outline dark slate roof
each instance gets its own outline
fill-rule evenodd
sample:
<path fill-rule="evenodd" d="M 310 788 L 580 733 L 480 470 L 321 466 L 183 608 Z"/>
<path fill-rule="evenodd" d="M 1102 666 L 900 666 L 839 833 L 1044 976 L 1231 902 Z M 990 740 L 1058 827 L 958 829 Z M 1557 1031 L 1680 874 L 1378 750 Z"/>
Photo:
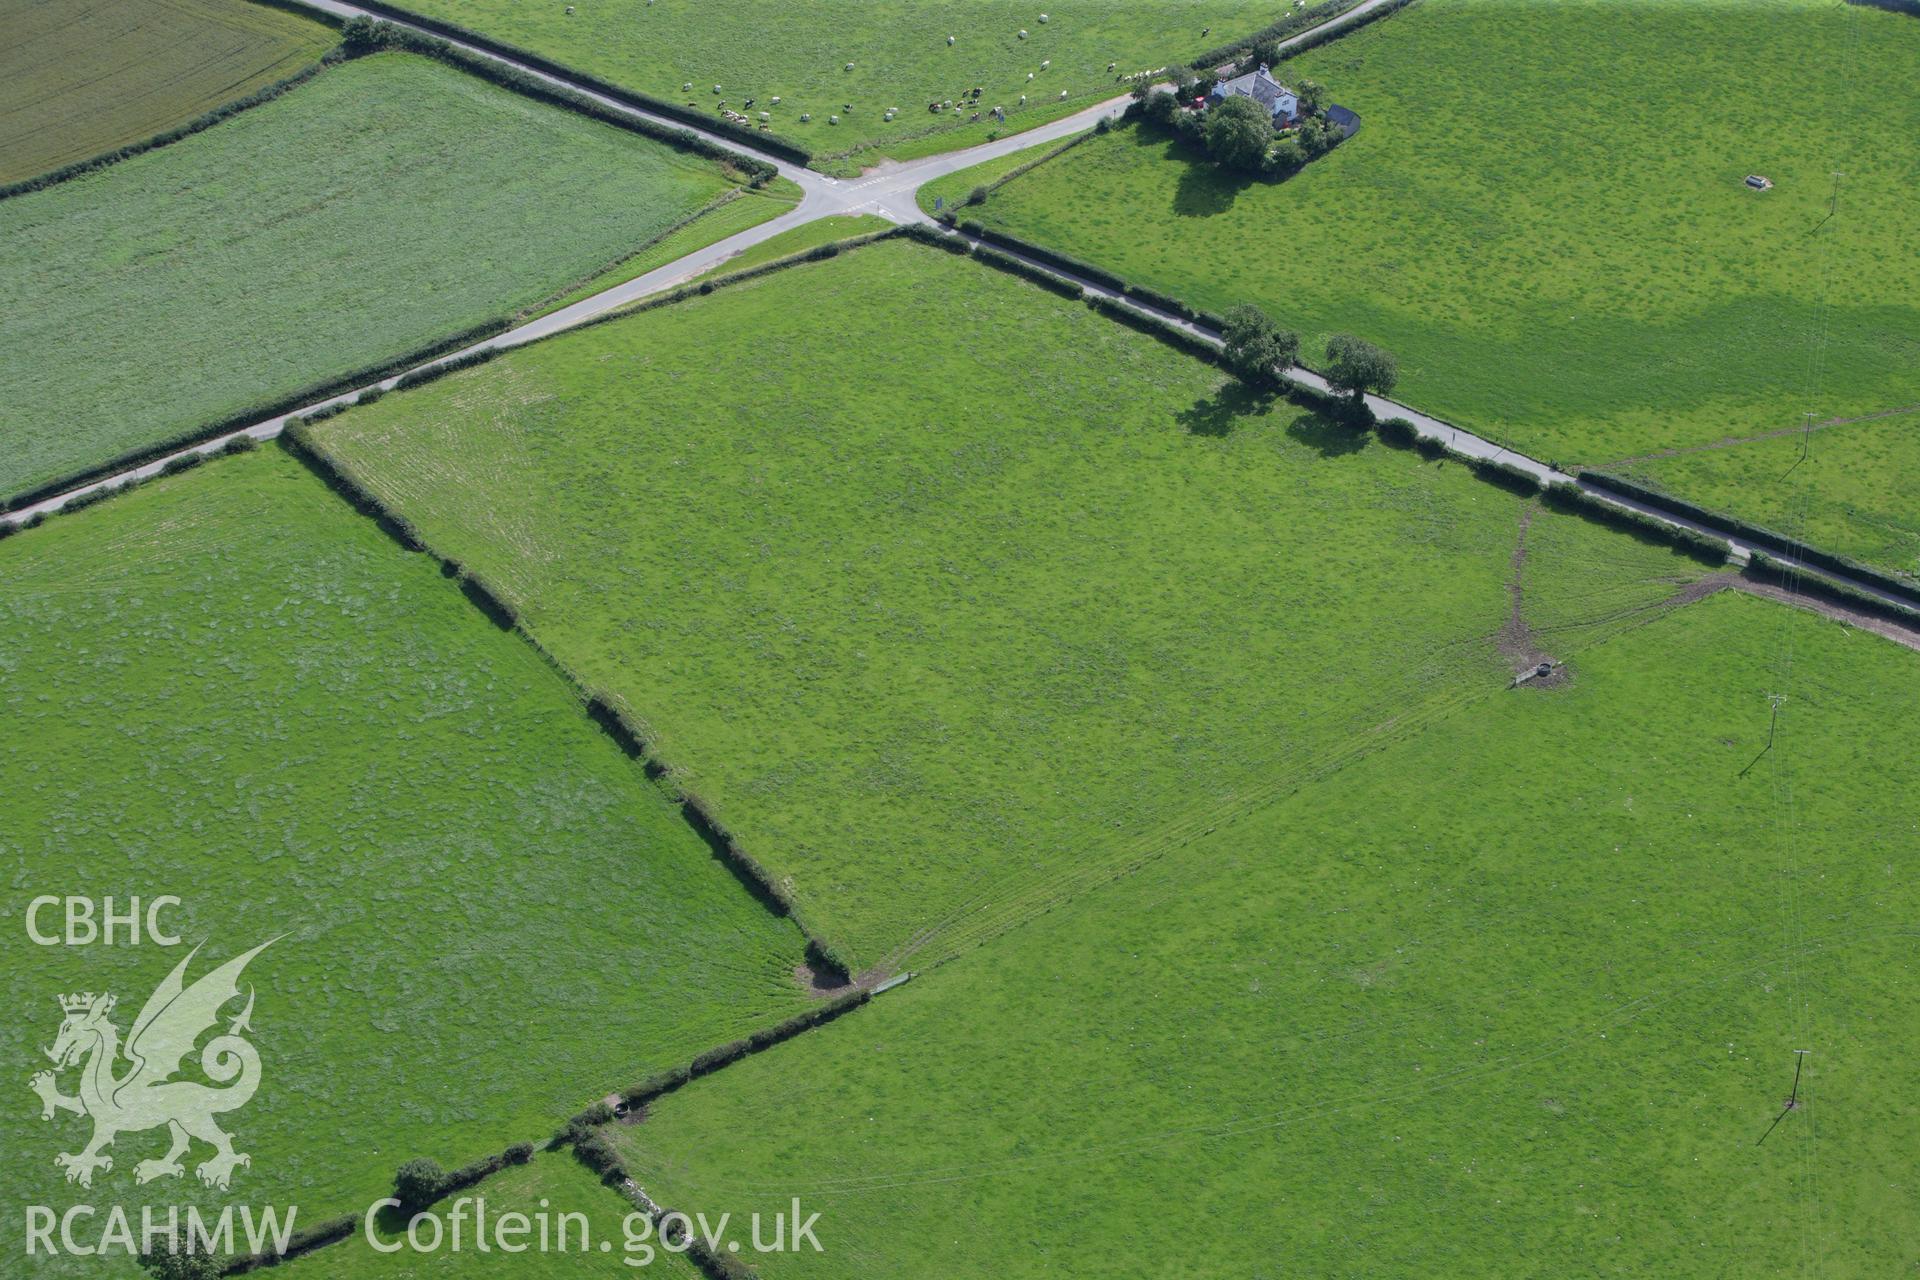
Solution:
<path fill-rule="evenodd" d="M 1229 95 L 1249 96 L 1270 109 L 1285 90 L 1271 75 L 1266 67 L 1260 67 L 1254 71 L 1220 83 L 1216 88 L 1216 93 L 1223 98 Z"/>
<path fill-rule="evenodd" d="M 1357 131 L 1360 125 L 1360 117 L 1349 109 L 1336 104 L 1327 106 L 1326 114 L 1329 124 L 1342 130 L 1349 135 Z"/>

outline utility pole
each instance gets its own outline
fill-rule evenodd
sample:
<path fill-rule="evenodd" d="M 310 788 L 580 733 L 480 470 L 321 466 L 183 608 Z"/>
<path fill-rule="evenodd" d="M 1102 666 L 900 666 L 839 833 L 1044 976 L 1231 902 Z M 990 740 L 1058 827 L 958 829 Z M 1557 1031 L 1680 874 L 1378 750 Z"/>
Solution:
<path fill-rule="evenodd" d="M 1812 1050 L 1798 1049 L 1794 1051 L 1796 1058 L 1796 1066 L 1791 1094 L 1780 1113 L 1756 1143 L 1756 1147 L 1762 1144 L 1786 1115 L 1798 1108 L 1797 1093 L 1804 1059 Z"/>
<path fill-rule="evenodd" d="M 1773 749 L 1777 724 L 1778 710 L 1786 695 L 1769 694 L 1768 698 L 1771 706 L 1768 741 L 1759 753 L 1740 772 L 1738 776 L 1744 778 L 1760 760 Z"/>

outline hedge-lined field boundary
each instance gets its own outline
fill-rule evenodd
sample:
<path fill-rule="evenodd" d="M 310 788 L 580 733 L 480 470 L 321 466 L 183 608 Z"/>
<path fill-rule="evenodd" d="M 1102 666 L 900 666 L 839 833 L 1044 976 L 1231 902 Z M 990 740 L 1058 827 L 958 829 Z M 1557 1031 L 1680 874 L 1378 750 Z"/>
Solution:
<path fill-rule="evenodd" d="M 532 319 L 562 308 L 567 298 L 656 248 L 669 237 L 683 231 L 698 221 L 740 199 L 748 198 L 747 189 L 737 187 L 722 192 L 706 204 L 677 220 L 649 239 L 596 270 L 551 293 L 545 298 L 522 309 L 518 314 L 522 319 Z M 584 300 L 595 295 L 587 294 L 576 300 Z"/>
<path fill-rule="evenodd" d="M 507 89 L 738 168 L 749 176 L 748 186 L 760 186 L 778 174 L 765 160 L 744 156 L 694 135 L 625 114 L 446 43 L 392 24 L 355 18 L 342 28 L 346 41 L 315 65 L 283 85 L 290 87 L 345 59 L 389 49 L 435 58 Z M 14 511 L 196 445 L 258 421 L 381 379 L 507 331 L 515 318 L 504 314 L 394 358 L 306 386 L 294 392 L 41 483 L 25 491 L 0 497 L 0 513 Z"/>
<path fill-rule="evenodd" d="M 990 194 L 1041 165 L 1058 157 L 1098 135 L 1098 130 L 1094 129 L 1073 135 L 1046 152 L 1022 163 L 984 185 L 985 191 Z M 970 198 L 957 202 L 953 207 L 964 207 L 978 202 Z"/>
<path fill-rule="evenodd" d="M 657 1073 L 618 1092 L 623 1107 L 633 1110 L 743 1058 L 762 1051 L 840 1017 L 873 999 L 873 990 L 859 986 L 772 1025 L 703 1052 L 683 1064 Z M 633 1185 L 631 1177 L 600 1129 L 615 1119 L 615 1110 L 602 1100 L 574 1116 L 544 1143 L 548 1152 L 571 1146 L 576 1158 L 609 1186 Z M 432 1161 L 406 1161 L 401 1168 L 423 1162 L 437 1174 L 429 1194 L 401 1207 L 400 1212 L 412 1216 L 454 1194 L 477 1185 L 510 1166 L 527 1164 L 536 1152 L 533 1143 L 518 1142 L 502 1151 L 440 1174 Z M 262 1252 L 233 1258 L 221 1269 L 224 1275 L 246 1274 L 347 1239 L 361 1223 L 361 1216 L 348 1213 L 295 1232 L 282 1252 Z M 725 1280 L 751 1274 L 737 1270 L 731 1258 L 711 1252 L 696 1235 L 686 1252 L 707 1276 Z M 641 1206 L 658 1222 L 671 1213 L 640 1193 Z M 396 1175 L 396 1200 L 401 1179 Z"/>
<path fill-rule="evenodd" d="M 838 1018 L 873 999 L 874 991 L 860 986 L 770 1027 L 700 1054 L 685 1065 L 654 1075 L 620 1092 L 621 1105 L 630 1112 L 705 1075 Z M 603 1101 L 572 1118 L 549 1142 L 549 1150 L 570 1144 L 577 1159 L 610 1186 L 621 1187 L 660 1226 L 667 1217 L 682 1216 L 652 1200 L 635 1182 L 600 1129 L 615 1119 L 615 1111 Z M 694 1233 L 683 1251 L 708 1280 L 746 1280 L 756 1274 L 730 1254 L 714 1252 Z"/>
<path fill-rule="evenodd" d="M 570 686 L 589 717 L 629 756 L 670 789 L 685 818 L 717 857 L 772 913 L 790 918 L 805 938 L 810 952 L 842 974 L 850 971 L 844 958 L 808 923 L 785 880 L 775 876 L 740 844 L 703 797 L 680 781 L 670 762 L 661 758 L 653 748 L 651 730 L 625 710 L 614 696 L 586 682 L 529 630 L 517 607 L 495 584 L 457 560 L 434 549 L 413 520 L 391 507 L 313 439 L 311 420 L 291 421 L 279 437 L 282 446 L 360 514 L 369 517 L 404 549 L 429 555 L 477 609 L 498 627 L 518 635 Z M 416 386 L 452 371 L 442 366 L 420 371 Z M 493 357 L 496 348 L 457 365 L 464 368 Z"/>
<path fill-rule="evenodd" d="M 573 333 L 712 293 L 718 289 L 747 282 L 778 271 L 836 256 L 841 252 L 878 240 L 897 237 L 911 232 L 915 224 L 908 224 L 833 241 L 696 283 L 686 284 L 590 318 L 561 332 Z"/>
<path fill-rule="evenodd" d="M 429 17 L 381 0 L 354 0 L 360 8 L 441 38 L 465 43 L 498 57 L 520 62 L 543 73 L 571 81 L 632 108 L 673 119 L 730 140 L 738 144 L 804 166 L 812 163 L 813 153 L 796 144 L 706 115 L 660 97 L 629 89 L 461 25 Z M 462 55 L 469 58 L 477 56 L 460 49 Z M 501 68 L 519 75 L 514 68 Z"/>
<path fill-rule="evenodd" d="M 1418 435 L 1410 422 L 1397 417 L 1377 426 L 1388 444 L 1420 447 L 1431 456 L 1450 456 L 1470 466 L 1478 477 L 1523 497 L 1545 493 L 1551 506 L 1668 546 L 1709 564 L 1724 564 L 1729 550 L 1720 539 L 1638 513 L 1567 483 L 1546 484 L 1525 469 L 1464 454 Z M 1224 327 L 1221 318 L 1111 272 L 980 223 L 943 214 L 940 224 L 1005 252 L 974 251 L 982 260 L 1066 294 L 1075 281 L 1052 277 L 1008 256 L 1015 253 L 1067 276 L 1078 276 L 1138 304 L 1218 332 Z M 1920 590 L 1888 573 L 1611 474 L 1582 470 L 1574 477 L 1581 484 L 1648 503 L 1711 528 L 1727 538 L 1737 538 L 1845 576 L 1854 577 L 1910 599 Z M 1203 358 L 1202 350 L 1214 351 L 1214 343 L 1156 315 L 1083 290 L 1087 303 L 1099 312 Z M 1284 388 L 1289 397 L 1350 423 L 1357 416 L 1354 402 L 1289 381 Z M 956 240 L 921 226 L 901 229 L 919 239 Z"/>
<path fill-rule="evenodd" d="M 70 514 L 139 488 L 148 483 L 193 469 L 215 458 L 253 451 L 259 447 L 259 441 L 250 436 L 238 435 L 227 441 L 220 448 L 199 452 L 184 453 L 167 461 L 160 471 L 150 476 L 131 478 L 118 485 L 98 489 L 79 495 L 53 513 L 37 513 L 23 522 L 0 521 L 0 540 L 40 526 L 52 517 Z"/>
<path fill-rule="evenodd" d="M 0 499 L 0 513 L 11 512 L 143 465 L 180 450 L 192 448 L 265 419 L 296 410 L 303 405 L 382 380 L 400 371 L 501 333 L 510 326 L 508 317 L 497 317 L 388 360 L 306 386 L 300 390 L 222 417 L 218 420 L 119 455 L 109 460 Z M 91 495 L 82 495 L 63 509 L 73 509 L 76 503 L 98 501 Z"/>
<path fill-rule="evenodd" d="M 430 57 L 528 98 L 562 107 L 596 120 L 706 158 L 729 164 L 749 175 L 749 186 L 760 186 L 777 175 L 777 168 L 764 158 L 743 154 L 703 138 L 687 129 L 679 129 L 605 105 L 569 87 L 553 84 L 494 58 L 469 51 L 438 36 L 414 30 L 395 22 L 356 17 L 342 26 L 343 46 L 351 56 L 386 50 L 397 50 Z"/>
<path fill-rule="evenodd" d="M 1415 0 L 1388 0 L 1388 2 L 1353 19 L 1307 35 L 1294 44 L 1282 50 L 1282 60 L 1287 60 L 1347 36 L 1394 14 L 1409 6 Z"/>
<path fill-rule="evenodd" d="M 1612 473 L 1582 469 L 1577 476 L 1584 483 L 1670 510 L 1776 555 L 1787 555 L 1828 571 L 1851 577 L 1905 597 L 1920 595 L 1920 584 L 1858 561 L 1813 547 L 1797 538 L 1757 525 L 1743 518 L 1694 503 L 1646 484 Z"/>
<path fill-rule="evenodd" d="M 1323 0 L 1302 11 L 1290 14 L 1249 35 L 1205 51 L 1188 60 L 1187 65 L 1197 71 L 1209 74 L 1217 67 L 1229 62 L 1237 63 L 1264 43 L 1281 40 L 1318 25 L 1336 20 L 1356 7 L 1360 0 Z"/>
<path fill-rule="evenodd" d="M 309 80 L 341 57 L 338 46 L 292 75 L 206 112 L 186 122 L 151 136 L 32 177 L 0 185 L 0 201 L 46 189 L 115 165 L 123 161 L 182 140 L 224 121 L 232 116 L 274 100 Z"/>
<path fill-rule="evenodd" d="M 396 369 L 405 370 L 395 381 L 394 390 L 411 388 L 489 361 L 515 347 L 484 347 L 438 364 L 426 363 L 447 352 L 496 336 L 512 326 L 504 317 L 379 366 L 312 387 L 273 406 L 253 409 L 195 433 L 192 437 L 143 450 L 8 499 L 0 499 L 0 515 L 150 462 L 173 451 L 189 449 L 263 419 L 292 412 L 311 400 L 323 399 L 393 376 Z M 667 305 L 794 266 L 823 259 L 873 241 L 907 234 L 915 227 L 893 227 L 818 246 L 618 308 L 547 336 L 557 337 Z M 41 513 L 21 523 L 0 521 L 0 538 L 41 525 L 50 516 L 79 510 L 142 485 L 148 477 L 128 480 L 74 497 L 54 513 Z M 321 422 L 354 406 L 375 403 L 385 390 L 370 384 L 352 401 L 337 401 L 308 411 L 286 427 Z M 234 438 L 223 451 L 184 455 L 171 461 L 161 475 L 186 469 L 217 453 L 255 447 L 251 438 Z M 967 247 L 932 233 L 942 244 L 966 254 Z M 397 538 L 416 537 L 405 524 L 394 526 Z"/>
<path fill-rule="evenodd" d="M 874 998 L 870 987 L 856 986 L 772 1025 L 705 1051 L 681 1065 L 658 1072 L 617 1092 L 622 1107 L 630 1112 L 741 1059 L 756 1054 L 842 1016 Z M 613 1120 L 613 1110 L 602 1102 L 572 1118 L 552 1139 L 553 1146 L 572 1141 L 581 1127 L 592 1127 Z"/>
<path fill-rule="evenodd" d="M 1742 574 L 1754 581 L 1781 588 L 1793 594 L 1805 595 L 1893 621 L 1920 633 L 1920 611 L 1860 590 L 1817 572 L 1791 566 L 1764 552 L 1755 550 Z"/>

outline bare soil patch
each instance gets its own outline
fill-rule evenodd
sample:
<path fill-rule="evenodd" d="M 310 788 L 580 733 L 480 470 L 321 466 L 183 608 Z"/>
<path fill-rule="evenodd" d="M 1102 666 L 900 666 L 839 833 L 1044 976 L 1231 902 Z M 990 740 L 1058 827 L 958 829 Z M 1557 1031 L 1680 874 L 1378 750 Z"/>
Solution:
<path fill-rule="evenodd" d="M 794 979 L 810 996 L 823 999 L 832 997 L 843 993 L 855 985 L 844 973 L 830 966 L 808 959 L 795 966 L 793 972 Z"/>
<path fill-rule="evenodd" d="M 1509 618 L 1496 634 L 1496 643 L 1500 653 L 1513 664 L 1516 678 L 1545 664 L 1552 664 L 1552 670 L 1546 675 L 1532 675 L 1525 682 L 1527 687 L 1553 688 L 1565 684 L 1569 678 L 1566 667 L 1544 649 L 1526 620 L 1524 606 L 1524 576 L 1527 557 L 1527 536 L 1531 523 L 1539 508 L 1536 503 L 1528 503 L 1522 508 L 1518 533 L 1511 561 L 1511 574 L 1507 587 L 1510 599 Z"/>

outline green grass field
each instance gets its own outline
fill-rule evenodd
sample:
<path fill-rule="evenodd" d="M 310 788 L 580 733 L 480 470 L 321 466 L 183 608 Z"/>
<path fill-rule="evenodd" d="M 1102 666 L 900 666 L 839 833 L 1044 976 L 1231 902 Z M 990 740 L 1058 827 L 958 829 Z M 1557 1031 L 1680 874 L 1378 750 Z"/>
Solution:
<path fill-rule="evenodd" d="M 798 202 L 798 186 L 785 179 L 776 179 L 765 188 L 742 188 L 731 197 L 709 206 L 688 222 L 662 235 L 632 255 L 596 273 L 591 279 L 575 284 L 527 310 L 528 317 L 549 313 L 621 284 L 721 240 L 791 211 Z"/>
<path fill-rule="evenodd" d="M 0 28 L 8 36 L 0 46 L 0 183 L 18 181 L 149 138 L 300 71 L 337 41 L 329 28 L 283 10 L 239 0 L 97 0 L 82 6 L 55 0 L 0 0 Z"/>
<path fill-rule="evenodd" d="M 1827 419 L 1876 413 L 1920 402 L 1920 258 L 1886 248 L 1920 239 L 1920 98 L 1908 90 L 1920 53 L 1920 24 L 1904 15 L 1823 0 L 1701 4 L 1423 0 L 1401 13 L 1286 64 L 1285 75 L 1315 77 L 1364 118 L 1359 135 L 1285 184 L 1239 182 L 1136 129 L 1092 141 L 1010 183 L 970 215 L 1215 310 L 1253 300 L 1305 334 L 1310 358 L 1330 332 L 1355 331 L 1398 352 L 1407 401 L 1546 459 L 1586 464 L 1798 426 L 1807 410 Z M 1915 505 L 1898 485 L 1868 481 L 1831 494 L 1834 504 L 1866 499 L 1864 520 L 1911 527 Z M 1736 512 L 1763 518 L 1769 494 L 1728 492 Z M 1749 172 L 1769 175 L 1777 186 L 1762 195 L 1742 185 Z M 1835 170 L 1845 172 L 1836 215 L 1829 221 Z"/>
<path fill-rule="evenodd" d="M 1006 107 L 1010 131 L 1126 92 L 1116 75 L 1178 63 L 1277 20 L 1284 8 L 1255 0 L 1069 0 L 1045 10 L 1004 0 L 975 0 L 961 7 L 926 0 L 790 0 L 775 7 L 746 0 L 591 0 L 569 16 L 563 4 L 533 6 L 509 0 L 412 0 L 412 10 L 477 30 L 629 88 L 717 113 L 722 103 L 755 119 L 765 110 L 774 133 L 826 157 L 842 157 L 835 171 L 983 140 L 986 124 L 968 127 L 972 112 L 933 114 L 928 106 L 982 88 L 981 108 Z M 891 124 L 882 119 L 889 106 L 900 110 Z"/>
<path fill-rule="evenodd" d="M 656 1248 L 650 1257 L 645 1248 L 658 1242 L 637 1222 L 632 1223 L 633 1243 L 629 1253 L 629 1224 L 633 1206 L 565 1152 L 539 1153 L 528 1165 L 511 1167 L 464 1194 L 483 1200 L 487 1222 L 497 1223 L 501 1214 L 522 1213 L 533 1227 L 525 1237 L 505 1237 L 509 1243 L 535 1244 L 544 1213 L 551 1247 L 506 1254 L 497 1247 L 501 1236 L 488 1234 L 489 1251 L 477 1249 L 474 1235 L 475 1207 L 465 1210 L 460 1250 L 452 1248 L 451 1198 L 432 1207 L 443 1222 L 441 1247 L 431 1250 L 429 1228 L 421 1227 L 416 1234 L 419 1249 L 385 1223 L 376 1224 L 377 1247 L 365 1238 L 364 1227 L 349 1240 L 321 1249 L 289 1265 L 291 1280 L 464 1280 L 471 1276 L 511 1276 L 515 1280 L 570 1280 L 574 1277 L 640 1276 L 673 1280 L 700 1280 L 700 1273 L 685 1258 Z M 585 1227 L 576 1218 L 566 1222 L 568 1249 L 558 1248 L 562 1213 L 585 1215 Z M 615 1247 L 603 1253 L 597 1244 L 609 1240 Z"/>
<path fill-rule="evenodd" d="M 803 940 L 744 891 L 641 771 L 587 717 L 565 682 L 521 639 L 494 629 L 427 557 L 405 553 L 278 449 L 218 462 L 0 542 L 1 851 L 10 873 L 0 983 L 12 1010 L 0 1048 L 20 1072 L 0 1129 L 8 1159 L 0 1186 L 16 1204 L 219 1202 L 191 1176 L 135 1188 L 134 1164 L 165 1151 L 164 1133 L 123 1134 L 90 1192 L 65 1184 L 53 1156 L 78 1150 L 90 1130 L 71 1114 L 44 1124 L 24 1081 L 62 1021 L 55 994 L 79 988 L 116 992 L 121 1033 L 187 948 L 33 946 L 21 924 L 34 895 L 182 897 L 168 923 L 203 950 L 190 975 L 278 935 L 246 973 L 258 994 L 250 1025 L 265 1067 L 259 1094 L 228 1122 L 252 1166 L 235 1173 L 232 1200 L 297 1206 L 302 1224 L 367 1207 L 406 1158 L 428 1154 L 449 1167 L 548 1135 L 602 1095 L 805 1006 L 792 974 Z M 18 1255 L 20 1218 L 10 1214 L 0 1244 Z"/>
<path fill-rule="evenodd" d="M 1803 451 L 1802 433 L 1634 460 L 1608 467 L 1714 508 L 1736 512 L 1770 528 L 1798 535 L 1827 550 L 1898 571 L 1920 584 L 1920 504 L 1912 494 L 1912 477 L 1920 474 L 1920 410 L 1893 417 L 1824 428 L 1812 434 Z"/>
<path fill-rule="evenodd" d="M 937 178 L 922 185 L 916 193 L 919 207 L 930 214 L 952 211 L 966 202 L 975 186 L 991 187 L 1008 179 L 1014 170 L 1041 163 L 1070 146 L 1080 144 L 1070 139 L 1044 143 Z"/>
<path fill-rule="evenodd" d="M 925 961 L 1201 830 L 1230 812 L 1386 738 L 1515 669 L 1497 650 L 1522 503 L 1453 466 L 1420 463 L 1283 403 L 1256 403 L 1206 365 L 1019 280 L 909 241 L 891 240 L 527 349 L 326 422 L 316 440 L 423 530 L 435 548 L 484 574 L 558 658 L 645 724 L 659 755 L 797 895 L 804 919 L 855 967 Z M 1630 606 L 1665 599 L 1692 570 L 1669 554 L 1578 526 L 1603 553 L 1583 566 L 1585 604 L 1615 602 L 1555 640 L 1572 650 Z M 941 923 L 962 904 L 976 908 L 962 928 Z"/>
<path fill-rule="evenodd" d="M 1914 860 L 1920 822 L 1905 776 L 1920 723 L 1916 654 L 1824 620 L 1727 592 L 1587 650 L 1570 685 L 1549 694 L 1491 693 L 1416 735 L 906 986 L 848 1017 L 660 1101 L 642 1126 L 614 1130 L 636 1180 L 666 1204 L 739 1214 L 800 1198 L 820 1216 L 822 1253 L 785 1259 L 767 1275 L 917 1277 L 1891 1275 L 1909 1265 L 1920 1194 L 1909 1173 L 1920 1117 L 1889 1088 L 1920 1048 Z M 1760 1146 L 1790 1089 L 1796 1048 L 1811 1047 L 1799 1108 Z M 1787 692 L 1776 751 L 1740 778 L 1767 738 L 1768 694 Z"/>
<path fill-rule="evenodd" d="M 330 69 L 287 95 L 191 138 L 61 186 L 0 204 L 0 362 L 9 394 L 0 494 L 14 493 L 411 350 L 542 299 L 614 262 L 729 187 L 715 164 L 511 93 L 423 57 L 384 53 Z"/>

